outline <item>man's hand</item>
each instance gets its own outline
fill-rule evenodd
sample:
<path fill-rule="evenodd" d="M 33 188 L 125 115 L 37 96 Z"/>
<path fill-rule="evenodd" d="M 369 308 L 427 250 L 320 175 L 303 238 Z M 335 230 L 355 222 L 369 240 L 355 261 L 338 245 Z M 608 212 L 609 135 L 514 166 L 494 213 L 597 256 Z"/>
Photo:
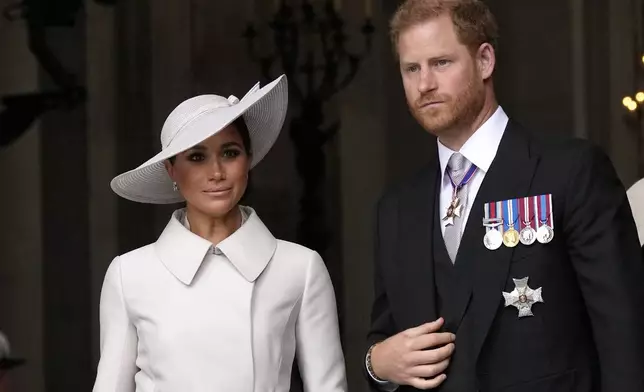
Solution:
<path fill-rule="evenodd" d="M 402 385 L 409 385 L 419 389 L 432 389 L 437 387 L 446 379 L 446 375 L 443 373 L 449 364 L 450 358 L 454 350 L 455 335 L 447 332 L 443 333 L 437 332 L 443 324 L 443 319 L 439 318 L 438 320 L 405 330 L 385 340 L 374 347 L 371 354 L 371 360 L 373 371 L 378 378 Z"/>

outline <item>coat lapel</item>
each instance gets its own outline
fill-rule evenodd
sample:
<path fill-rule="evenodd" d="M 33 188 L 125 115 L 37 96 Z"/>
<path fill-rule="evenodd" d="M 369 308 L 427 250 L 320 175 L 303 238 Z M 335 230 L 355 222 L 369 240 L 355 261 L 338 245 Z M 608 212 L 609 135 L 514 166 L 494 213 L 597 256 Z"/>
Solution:
<path fill-rule="evenodd" d="M 399 281 L 404 294 L 401 298 L 405 298 L 407 312 L 402 313 L 404 328 L 417 326 L 437 318 L 436 312 L 433 255 L 433 248 L 432 244 L 435 213 L 434 208 L 439 167 L 437 159 L 434 163 L 422 173 L 408 190 L 402 193 L 399 203 L 398 223 L 400 266 L 398 270 L 401 275 Z"/>
<path fill-rule="evenodd" d="M 497 250 L 491 251 L 484 247 L 483 240 L 486 231 L 482 223 L 485 203 L 505 200 L 528 196 L 533 178 L 539 161 L 539 156 L 531 144 L 529 134 L 511 120 L 507 127 L 494 160 L 478 192 L 471 210 L 456 260 L 457 268 L 463 269 L 461 276 L 465 276 L 463 284 L 469 286 L 467 291 L 473 294 L 468 317 L 476 321 L 468 324 L 476 327 L 464 335 L 471 335 L 470 354 L 477 358 L 488 331 L 497 312 L 502 303 L 502 295 L 508 276 L 510 263 L 514 249 L 503 246 Z M 462 318 L 469 300 L 469 294 L 457 299 L 455 305 L 457 312 Z"/>

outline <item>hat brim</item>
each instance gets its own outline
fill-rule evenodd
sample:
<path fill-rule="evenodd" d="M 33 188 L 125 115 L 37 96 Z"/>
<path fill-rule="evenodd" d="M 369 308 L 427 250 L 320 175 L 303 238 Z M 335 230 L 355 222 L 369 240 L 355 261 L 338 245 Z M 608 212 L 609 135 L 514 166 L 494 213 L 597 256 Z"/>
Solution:
<path fill-rule="evenodd" d="M 110 184 L 113 191 L 123 198 L 140 203 L 171 204 L 185 201 L 180 193 L 173 190 L 172 182 L 164 165 L 166 160 L 195 146 L 224 129 L 242 115 L 247 126 L 252 147 L 251 168 L 258 164 L 265 156 L 278 138 L 285 119 L 288 105 L 288 86 L 286 77 L 283 75 L 255 92 L 248 94 L 236 104 L 199 115 L 187 125 L 165 149 L 138 167 L 115 177 Z"/>

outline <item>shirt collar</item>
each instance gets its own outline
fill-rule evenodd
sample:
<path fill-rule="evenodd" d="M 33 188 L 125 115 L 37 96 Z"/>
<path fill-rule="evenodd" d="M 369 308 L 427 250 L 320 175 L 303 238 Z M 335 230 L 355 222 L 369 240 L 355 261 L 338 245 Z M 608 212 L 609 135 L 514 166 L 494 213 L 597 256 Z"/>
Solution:
<path fill-rule="evenodd" d="M 492 164 L 509 119 L 506 114 L 499 105 L 496 110 L 466 142 L 459 151 L 467 160 L 475 165 L 483 172 L 487 172 Z M 444 175 L 449 159 L 455 152 L 437 140 L 439 160 L 442 175 Z"/>
<path fill-rule="evenodd" d="M 191 232 L 183 223 L 188 221 L 185 217 L 185 209 L 176 210 L 155 245 L 157 254 L 164 265 L 175 277 L 187 285 L 191 284 L 206 256 L 213 251 L 225 255 L 228 259 L 245 279 L 250 282 L 255 281 L 267 266 L 276 249 L 277 241 L 252 208 L 239 206 L 242 211 L 242 224 L 239 229 L 215 246 L 209 241 Z"/>

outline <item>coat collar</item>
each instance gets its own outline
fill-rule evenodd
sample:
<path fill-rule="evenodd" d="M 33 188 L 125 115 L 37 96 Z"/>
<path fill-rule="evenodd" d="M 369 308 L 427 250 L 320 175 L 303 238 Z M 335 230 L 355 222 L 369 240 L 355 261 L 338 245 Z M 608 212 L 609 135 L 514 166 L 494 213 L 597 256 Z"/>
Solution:
<path fill-rule="evenodd" d="M 209 253 L 223 254 L 247 281 L 252 282 L 256 280 L 266 267 L 274 254 L 278 242 L 251 207 L 240 207 L 248 217 L 239 229 L 215 246 L 207 240 L 193 233 L 182 223 L 185 213 L 185 209 L 176 210 L 155 244 L 155 248 L 157 255 L 166 268 L 178 279 L 187 285 L 191 284 L 203 261 Z"/>

